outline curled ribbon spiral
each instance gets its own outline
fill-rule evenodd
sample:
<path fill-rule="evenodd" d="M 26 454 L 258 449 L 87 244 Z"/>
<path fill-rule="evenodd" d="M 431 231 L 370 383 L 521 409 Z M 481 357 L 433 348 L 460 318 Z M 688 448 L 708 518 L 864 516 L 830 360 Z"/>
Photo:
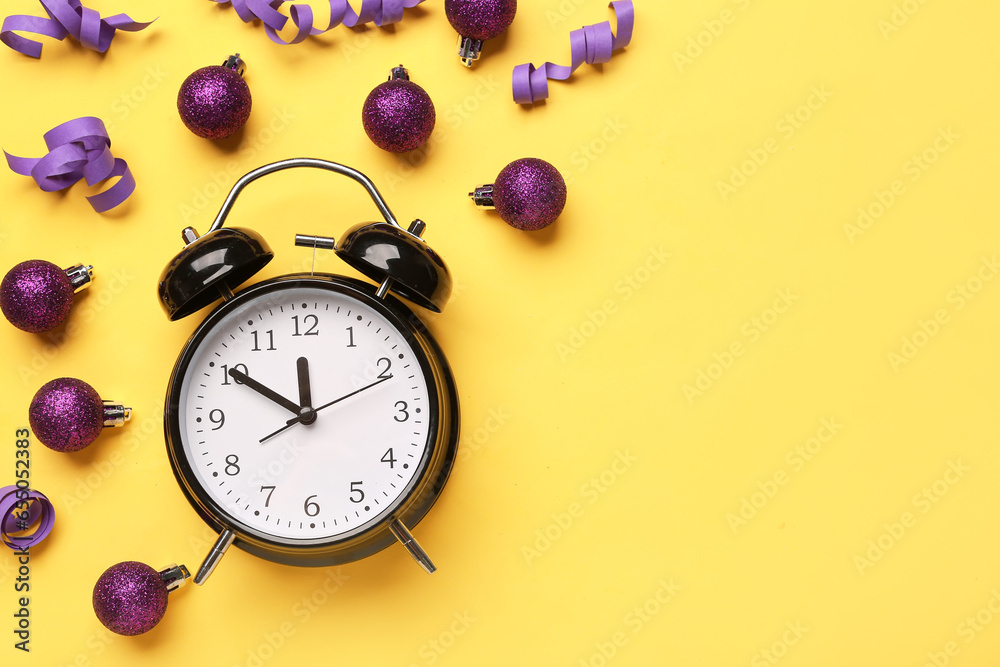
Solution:
<path fill-rule="evenodd" d="M 590 64 L 604 63 L 610 60 L 614 51 L 626 47 L 631 41 L 634 19 L 634 8 L 631 0 L 618 0 L 610 3 L 616 14 L 618 31 L 617 36 L 612 33 L 610 22 L 591 25 L 572 31 L 570 35 L 571 51 L 571 66 L 562 66 L 547 62 L 537 69 L 530 63 L 516 66 L 513 71 L 512 86 L 514 101 L 519 104 L 533 104 L 549 97 L 548 79 L 567 80 L 575 70 L 585 63 Z"/>
<path fill-rule="evenodd" d="M 19 174 L 32 177 L 42 190 L 48 192 L 66 189 L 84 178 L 90 187 L 104 180 L 121 177 L 116 183 L 105 191 L 86 198 L 96 212 L 104 212 L 121 204 L 134 192 L 136 184 L 126 162 L 113 156 L 110 150 L 111 142 L 103 122 L 95 117 L 83 117 L 66 122 L 50 130 L 43 137 L 49 152 L 41 158 L 23 158 L 14 156 L 4 151 L 10 169 Z"/>
<path fill-rule="evenodd" d="M 45 539 L 51 531 L 54 523 L 55 514 L 53 505 L 45 495 L 37 491 L 15 486 L 0 487 L 0 538 L 9 548 L 19 551 L 33 547 Z M 15 537 L 14 533 L 22 533 L 37 523 L 37 528 L 33 534 Z"/>
<path fill-rule="evenodd" d="M 326 28 L 313 27 L 314 19 L 312 7 L 304 4 L 290 4 L 288 17 L 277 11 L 287 0 L 211 0 L 219 4 L 231 4 L 240 19 L 247 23 L 257 20 L 261 20 L 269 37 L 273 42 L 283 45 L 300 43 L 308 37 L 322 34 L 341 24 L 351 27 L 372 22 L 379 27 L 402 21 L 404 9 L 413 8 L 425 0 L 362 0 L 360 11 L 356 13 L 346 0 L 329 0 L 331 19 Z M 286 24 L 290 17 L 297 31 L 296 35 L 289 41 L 284 40 L 277 34 Z"/>
<path fill-rule="evenodd" d="M 0 29 L 0 41 L 19 53 L 36 58 L 40 57 L 42 46 L 40 42 L 17 35 L 14 30 L 52 37 L 60 41 L 71 35 L 89 49 L 103 53 L 107 51 L 117 30 L 136 32 L 148 27 L 152 22 L 136 22 L 124 13 L 103 19 L 97 11 L 82 6 L 81 0 L 39 0 L 49 18 L 23 15 L 14 15 L 6 17 Z"/>

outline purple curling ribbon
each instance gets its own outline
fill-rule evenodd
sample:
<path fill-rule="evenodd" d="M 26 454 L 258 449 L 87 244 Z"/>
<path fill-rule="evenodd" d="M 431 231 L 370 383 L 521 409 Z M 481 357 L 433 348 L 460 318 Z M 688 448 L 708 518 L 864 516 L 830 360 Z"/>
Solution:
<path fill-rule="evenodd" d="M 277 11 L 287 0 L 211 0 L 219 4 L 231 4 L 241 20 L 247 23 L 257 20 L 261 20 L 270 39 L 277 44 L 286 45 L 300 43 L 308 37 L 322 34 L 341 24 L 350 28 L 372 22 L 377 26 L 389 25 L 403 20 L 403 10 L 420 5 L 425 0 L 362 0 L 360 11 L 356 13 L 346 0 L 329 0 L 331 19 L 326 28 L 314 27 L 314 19 L 312 7 L 304 4 L 290 4 L 288 17 Z M 286 24 L 290 17 L 296 29 L 296 35 L 289 41 L 284 40 L 277 34 Z"/>
<path fill-rule="evenodd" d="M 110 150 L 111 142 L 104 124 L 98 117 L 82 117 L 62 124 L 47 132 L 43 138 L 49 152 L 41 158 L 23 158 L 14 156 L 4 151 L 10 169 L 19 174 L 32 177 L 42 190 L 48 192 L 66 189 L 83 179 L 91 186 L 108 179 L 119 178 L 117 182 L 105 191 L 87 198 L 96 212 L 105 212 L 121 204 L 134 192 L 136 184 L 126 162 L 113 156 Z"/>
<path fill-rule="evenodd" d="M 571 66 L 562 66 L 547 62 L 537 69 L 530 63 L 516 66 L 513 71 L 512 86 L 514 101 L 519 104 L 533 104 L 549 97 L 548 79 L 564 81 L 568 79 L 576 69 L 585 63 L 590 64 L 606 63 L 611 59 L 613 52 L 627 46 L 631 41 L 634 22 L 634 8 L 631 0 L 618 0 L 610 3 L 616 15 L 618 32 L 616 37 L 612 32 L 610 22 L 590 25 L 571 32 L 570 36 L 571 50 Z"/>
<path fill-rule="evenodd" d="M 6 17 L 0 30 L 0 41 L 19 53 L 36 58 L 40 57 L 42 46 L 40 42 L 17 35 L 15 31 L 25 32 L 52 37 L 60 41 L 71 35 L 87 48 L 102 53 L 107 51 L 117 30 L 136 32 L 148 27 L 152 22 L 136 22 L 124 13 L 103 19 L 97 11 L 82 6 L 81 0 L 39 0 L 49 18 L 23 15 L 14 15 Z"/>
<path fill-rule="evenodd" d="M 34 547 L 48 536 L 54 524 L 55 514 L 53 505 L 44 494 L 30 489 L 13 486 L 7 486 L 0 489 L 0 538 L 10 548 L 16 551 Z M 22 533 L 37 523 L 36 529 L 32 534 L 15 536 L 16 533 Z"/>

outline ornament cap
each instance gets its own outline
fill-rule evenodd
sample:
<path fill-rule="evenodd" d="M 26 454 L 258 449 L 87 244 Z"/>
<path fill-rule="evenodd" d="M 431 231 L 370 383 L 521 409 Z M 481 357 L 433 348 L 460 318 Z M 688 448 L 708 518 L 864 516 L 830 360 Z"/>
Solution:
<path fill-rule="evenodd" d="M 93 279 L 93 271 L 94 267 L 91 265 L 76 265 L 65 270 L 65 272 L 75 293 L 76 293 L 89 286 Z"/>
<path fill-rule="evenodd" d="M 399 66 L 392 69 L 388 80 L 391 81 L 398 80 L 402 80 L 409 81 L 410 79 L 408 71 L 401 63 Z"/>
<path fill-rule="evenodd" d="M 487 184 L 476 187 L 474 191 L 468 194 L 476 206 L 490 210 L 495 208 L 494 195 L 494 184 Z"/>
<path fill-rule="evenodd" d="M 166 586 L 168 593 L 176 590 L 184 586 L 191 577 L 189 570 L 185 565 L 170 564 L 158 573 Z"/>
<path fill-rule="evenodd" d="M 131 420 L 132 408 L 124 406 L 113 401 L 103 400 L 104 424 L 105 427 L 120 427 Z"/>
<path fill-rule="evenodd" d="M 483 40 L 469 37 L 465 37 L 460 35 L 458 41 L 458 54 L 463 65 L 470 69 L 474 62 L 480 58 L 483 45 Z"/>
<path fill-rule="evenodd" d="M 244 76 L 247 68 L 246 63 L 240 58 L 240 54 L 236 53 L 235 55 L 231 55 L 223 62 L 222 66 L 233 70 L 242 77 Z"/>

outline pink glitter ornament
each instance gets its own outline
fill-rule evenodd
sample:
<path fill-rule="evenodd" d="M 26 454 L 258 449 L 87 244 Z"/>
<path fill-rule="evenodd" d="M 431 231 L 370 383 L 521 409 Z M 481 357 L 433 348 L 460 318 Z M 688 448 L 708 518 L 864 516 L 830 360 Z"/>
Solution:
<path fill-rule="evenodd" d="M 53 263 L 42 260 L 28 260 L 13 267 L 0 283 L 0 308 L 5 316 L 15 327 L 32 334 L 51 330 L 62 324 L 68 316 L 72 306 L 74 293 L 90 285 L 93 275 L 93 267 L 79 265 L 63 270 Z"/>
<path fill-rule="evenodd" d="M 523 158 L 508 164 L 497 177 L 494 184 L 480 186 L 469 195 L 477 206 L 489 209 L 495 209 L 506 223 L 519 230 L 536 231 L 548 226 L 557 219 L 566 204 L 567 192 L 565 181 L 557 169 L 546 161 L 535 158 Z"/>
<path fill-rule="evenodd" d="M 362 110 L 362 120 L 364 128 L 372 142 L 384 150 L 396 153 L 403 153 L 423 146 L 432 134 L 436 120 L 436 112 L 432 100 L 422 87 L 410 81 L 407 70 L 401 65 L 392 70 L 389 80 L 379 85 L 368 95 Z"/>
<path fill-rule="evenodd" d="M 122 427 L 131 417 L 131 408 L 109 401 L 103 401 L 96 391 L 87 383 L 73 378 L 60 378 L 44 384 L 34 396 L 29 407 L 29 423 L 37 439 L 50 449 L 60 452 L 73 452 L 87 447 L 99 436 L 104 427 Z"/>
<path fill-rule="evenodd" d="M 149 631 L 159 623 L 166 611 L 168 600 L 168 593 L 182 586 L 190 576 L 186 566 L 171 566 L 160 572 L 145 564 L 134 561 L 125 561 L 110 567 L 100 576 L 93 590 L 92 601 L 95 613 L 103 625 L 116 634 L 127 636 L 135 636 Z"/>
<path fill-rule="evenodd" d="M 215 140 L 227 138 L 242 128 L 248 120 L 252 105 L 252 97 L 248 86 L 243 77 L 247 65 L 236 55 L 229 57 L 223 65 L 204 67 L 191 74 L 182 84 L 178 94 L 177 103 L 178 112 L 186 127 L 199 137 Z"/>

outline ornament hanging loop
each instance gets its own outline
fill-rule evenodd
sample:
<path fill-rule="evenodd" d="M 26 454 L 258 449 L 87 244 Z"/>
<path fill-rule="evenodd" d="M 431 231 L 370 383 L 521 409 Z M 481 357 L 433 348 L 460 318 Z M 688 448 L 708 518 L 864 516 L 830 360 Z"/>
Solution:
<path fill-rule="evenodd" d="M 244 78 L 247 66 L 245 62 L 240 57 L 240 53 L 229 56 L 222 64 L 222 66 L 235 71 L 240 76 Z"/>

